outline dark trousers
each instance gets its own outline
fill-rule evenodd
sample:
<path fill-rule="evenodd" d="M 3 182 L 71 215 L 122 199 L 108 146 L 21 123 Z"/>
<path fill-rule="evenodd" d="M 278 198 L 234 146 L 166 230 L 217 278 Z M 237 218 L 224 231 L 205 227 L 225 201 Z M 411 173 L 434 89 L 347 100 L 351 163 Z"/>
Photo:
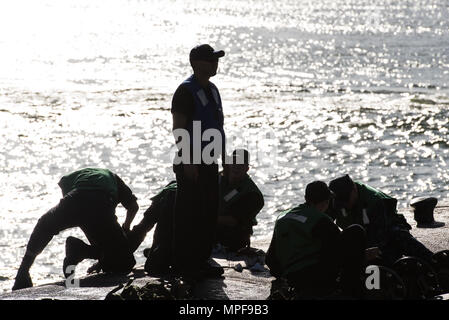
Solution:
<path fill-rule="evenodd" d="M 173 265 L 175 272 L 186 273 L 194 273 L 209 257 L 213 247 L 218 209 L 218 164 L 210 165 L 198 165 L 199 171 L 199 177 L 197 182 L 191 181 L 185 177 L 182 165 L 175 166 L 174 170 L 176 174 L 177 188 L 174 213 L 173 228 Z"/>
<path fill-rule="evenodd" d="M 74 190 L 61 199 L 58 205 L 51 209 L 39 219 L 30 237 L 27 247 L 27 254 L 35 256 L 41 253 L 53 237 L 65 229 L 76 227 L 80 227 L 85 234 L 93 248 L 85 258 L 94 258 L 98 259 L 104 271 L 117 272 L 123 272 L 130 271 L 135 263 L 134 257 L 129 247 L 127 239 L 115 215 L 115 206 L 111 198 L 105 193 L 101 191 L 85 190 Z"/>
<path fill-rule="evenodd" d="M 404 256 L 412 256 L 420 258 L 428 262 L 430 262 L 432 258 L 433 252 L 431 251 L 415 238 L 410 233 L 408 230 L 404 230 L 400 228 L 393 228 L 389 233 L 388 242 L 380 248 L 382 252 L 382 263 L 388 266 L 392 266 L 395 261 Z"/>
<path fill-rule="evenodd" d="M 152 245 L 149 252 L 145 265 L 145 270 L 151 274 L 167 273 L 171 264 L 172 254 L 173 224 L 173 214 L 176 192 L 170 191 L 166 191 L 160 199 L 154 200 L 150 207 L 145 211 L 143 219 L 133 228 L 133 232 L 136 236 L 136 240 L 132 245 L 132 249 L 134 252 L 144 239 L 145 236 L 153 227 L 156 223 L 156 228 L 154 232 Z"/>
<path fill-rule="evenodd" d="M 329 293 L 336 288 L 336 279 L 340 275 L 341 287 L 345 294 L 356 297 L 360 296 L 363 289 L 363 284 L 362 277 L 364 272 L 365 260 L 366 232 L 360 225 L 352 225 L 347 228 L 341 233 L 337 242 L 332 250 L 325 252 L 319 263 L 290 274 L 287 277 L 289 284 L 294 287 L 300 292 L 305 292 L 314 295 Z"/>
<path fill-rule="evenodd" d="M 216 231 L 216 242 L 220 243 L 224 246 L 228 247 L 232 251 L 237 251 L 250 245 L 250 238 L 252 234 L 252 227 L 239 227 L 241 226 L 232 227 L 222 226 L 218 225 Z"/>

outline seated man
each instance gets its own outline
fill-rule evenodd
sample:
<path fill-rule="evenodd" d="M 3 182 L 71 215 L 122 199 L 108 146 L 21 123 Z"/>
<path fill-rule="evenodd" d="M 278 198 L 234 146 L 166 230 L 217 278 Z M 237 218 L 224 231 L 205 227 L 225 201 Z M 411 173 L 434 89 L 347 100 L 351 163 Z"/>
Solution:
<path fill-rule="evenodd" d="M 380 191 L 360 182 L 355 182 L 347 175 L 336 179 L 331 181 L 329 187 L 335 194 L 336 198 L 336 207 L 331 214 L 340 228 L 344 229 L 350 225 L 355 224 L 360 224 L 365 228 L 367 235 L 367 246 L 374 246 L 379 247 L 382 253 L 382 262 L 388 266 L 390 266 L 398 259 L 405 255 L 415 256 L 424 260 L 430 263 L 433 253 L 411 235 L 409 231 L 411 227 L 407 222 L 404 216 L 397 213 L 397 200 Z"/>
<path fill-rule="evenodd" d="M 249 245 L 255 218 L 263 206 L 263 196 L 255 184 L 247 174 L 249 159 L 248 151 L 244 150 L 240 151 L 236 150 L 233 153 L 233 164 L 224 164 L 225 170 L 220 175 L 220 191 L 219 214 L 217 225 L 216 239 L 224 245 L 236 250 Z M 129 235 L 132 249 L 136 250 L 142 242 L 147 234 L 157 222 L 156 229 L 154 233 L 152 247 L 144 252 L 147 257 L 145 269 L 148 273 L 155 275 L 168 272 L 171 264 L 171 257 L 173 213 L 173 209 L 177 187 L 176 182 L 172 181 L 158 194 L 152 198 L 152 205 L 145 211 L 143 220 L 133 228 Z"/>
<path fill-rule="evenodd" d="M 362 276 L 364 272 L 366 239 L 365 232 L 361 226 L 354 225 L 341 232 L 338 228 L 326 214 L 332 195 L 326 184 L 320 181 L 315 181 L 307 185 L 305 193 L 305 203 L 280 214 L 276 221 L 272 238 L 266 257 L 266 263 L 270 270 L 271 274 L 277 278 L 285 278 L 291 287 L 295 288 L 299 295 L 320 297 L 329 294 L 337 288 L 337 278 L 340 274 L 342 293 L 354 297 L 361 297 L 363 290 Z M 372 248 L 367 254 L 376 254 L 376 248 Z"/>
<path fill-rule="evenodd" d="M 81 240 L 73 237 L 68 237 L 66 241 L 66 257 L 63 264 L 63 272 L 66 277 L 71 274 L 70 270 L 85 258 L 98 259 L 101 269 L 107 272 L 129 273 L 135 264 L 135 260 L 123 230 L 128 230 L 133 219 L 138 210 L 137 198 L 133 194 L 129 187 L 121 180 L 119 176 L 106 169 L 85 168 L 64 176 L 58 183 L 62 191 L 63 196 L 58 205 L 51 209 L 39 219 L 30 237 L 26 251 L 16 277 L 13 290 L 30 287 L 32 283 L 29 271 L 35 259 L 44 249 L 53 237 L 65 229 L 76 227 L 80 227 L 92 245 L 88 245 Z M 117 221 L 115 209 L 119 202 L 127 209 L 126 219 L 122 228 Z"/>
<path fill-rule="evenodd" d="M 234 150 L 232 157 L 232 164 L 224 164 L 224 169 L 219 178 L 219 188 L 220 192 L 219 205 L 219 211 L 217 223 L 216 242 L 220 243 L 231 251 L 235 251 L 250 246 L 250 237 L 253 233 L 253 226 L 257 224 L 256 216 L 264 206 L 264 200 L 261 192 L 247 173 L 249 169 L 249 152 L 245 149 Z"/>

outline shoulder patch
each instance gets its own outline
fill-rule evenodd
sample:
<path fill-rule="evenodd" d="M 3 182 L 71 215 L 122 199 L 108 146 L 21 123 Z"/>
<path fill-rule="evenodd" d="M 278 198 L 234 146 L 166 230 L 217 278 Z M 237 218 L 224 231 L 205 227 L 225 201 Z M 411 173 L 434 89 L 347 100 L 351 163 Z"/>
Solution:
<path fill-rule="evenodd" d="M 211 90 L 215 101 L 218 106 L 219 103 L 219 96 L 217 90 L 214 88 L 211 89 Z"/>
<path fill-rule="evenodd" d="M 208 104 L 208 100 L 205 93 L 203 89 L 201 89 L 196 93 L 201 102 L 203 106 L 206 106 Z"/>
<path fill-rule="evenodd" d="M 227 202 L 231 199 L 236 195 L 238 194 L 238 191 L 235 189 L 232 190 L 227 194 L 224 196 L 224 200 Z"/>

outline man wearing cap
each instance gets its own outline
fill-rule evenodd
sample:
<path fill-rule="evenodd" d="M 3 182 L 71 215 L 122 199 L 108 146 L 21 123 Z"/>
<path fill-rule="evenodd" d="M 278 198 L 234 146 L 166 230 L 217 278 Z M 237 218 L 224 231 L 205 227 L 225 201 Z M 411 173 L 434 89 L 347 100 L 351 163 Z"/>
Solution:
<path fill-rule="evenodd" d="M 62 191 L 63 196 L 58 205 L 51 209 L 39 219 L 31 235 L 12 290 L 31 287 L 32 283 L 29 271 L 36 257 L 40 254 L 55 235 L 68 228 L 79 227 L 85 234 L 91 245 L 87 244 L 75 237 L 68 237 L 66 241 L 66 257 L 63 263 L 63 272 L 66 277 L 72 274 L 74 267 L 84 259 L 98 259 L 100 268 L 107 272 L 128 273 L 136 263 L 124 231 L 128 230 L 138 210 L 137 199 L 129 188 L 118 175 L 106 169 L 94 168 L 85 168 L 66 175 L 62 177 L 58 184 Z M 127 210 L 126 220 L 121 227 L 117 220 L 115 209 L 120 202 Z"/>
<path fill-rule="evenodd" d="M 220 193 L 219 204 L 219 211 L 217 225 L 216 241 L 226 247 L 231 251 L 235 251 L 250 246 L 250 237 L 253 233 L 253 226 L 257 224 L 256 216 L 260 211 L 264 205 L 264 199 L 262 193 L 254 182 L 247 173 L 249 169 L 249 152 L 244 149 L 237 149 L 232 153 L 231 163 L 223 164 L 223 172 L 220 173 L 219 180 Z"/>
<path fill-rule="evenodd" d="M 222 104 L 218 89 L 209 79 L 217 74 L 218 59 L 224 56 L 224 51 L 215 51 L 208 43 L 193 48 L 190 53 L 190 62 L 194 74 L 188 78 L 177 88 L 172 101 L 173 131 L 177 145 L 181 147 L 174 160 L 174 171 L 176 175 L 177 189 L 174 213 L 173 236 L 173 265 L 175 272 L 189 276 L 195 276 L 199 271 L 211 267 L 207 262 L 212 249 L 218 210 L 218 167 L 217 160 L 220 156 L 224 157 L 225 143 Z M 215 148 L 209 150 L 211 144 Z"/>
<path fill-rule="evenodd" d="M 411 235 L 409 231 L 411 227 L 407 222 L 404 216 L 397 213 L 397 200 L 386 194 L 367 185 L 357 181 L 354 182 L 347 174 L 330 182 L 329 188 L 335 193 L 336 199 L 336 208 L 332 211 L 332 215 L 336 220 L 337 225 L 344 229 L 348 226 L 355 223 L 362 225 L 365 229 L 367 234 L 367 246 L 378 246 L 382 252 L 382 259 L 387 265 L 391 265 L 398 259 L 405 255 L 415 256 L 430 262 L 433 253 Z"/>
<path fill-rule="evenodd" d="M 332 195 L 326 184 L 320 181 L 315 181 L 307 185 L 305 195 L 306 202 L 294 208 L 281 213 L 276 221 L 272 239 L 266 257 L 266 263 L 270 269 L 271 274 L 278 278 L 286 278 L 290 286 L 297 289 L 301 295 L 323 296 L 333 292 L 336 288 L 336 280 L 341 272 L 341 284 L 344 294 L 355 297 L 360 297 L 363 290 L 362 276 L 365 259 L 366 236 L 362 227 L 354 225 L 341 232 L 326 213 L 330 203 Z"/>

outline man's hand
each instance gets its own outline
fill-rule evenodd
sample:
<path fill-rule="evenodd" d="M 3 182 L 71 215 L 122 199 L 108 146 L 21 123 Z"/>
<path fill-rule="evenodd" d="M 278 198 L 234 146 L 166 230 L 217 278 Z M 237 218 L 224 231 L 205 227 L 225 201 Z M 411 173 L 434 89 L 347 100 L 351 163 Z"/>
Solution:
<path fill-rule="evenodd" d="M 129 232 L 130 230 L 130 226 L 139 208 L 137 201 L 135 201 L 129 205 L 127 209 L 127 212 L 125 221 L 122 226 L 122 227 L 125 232 Z"/>
<path fill-rule="evenodd" d="M 370 261 L 381 258 L 381 254 L 382 254 L 381 250 L 377 247 L 373 247 L 365 249 L 365 259 L 367 262 Z"/>

